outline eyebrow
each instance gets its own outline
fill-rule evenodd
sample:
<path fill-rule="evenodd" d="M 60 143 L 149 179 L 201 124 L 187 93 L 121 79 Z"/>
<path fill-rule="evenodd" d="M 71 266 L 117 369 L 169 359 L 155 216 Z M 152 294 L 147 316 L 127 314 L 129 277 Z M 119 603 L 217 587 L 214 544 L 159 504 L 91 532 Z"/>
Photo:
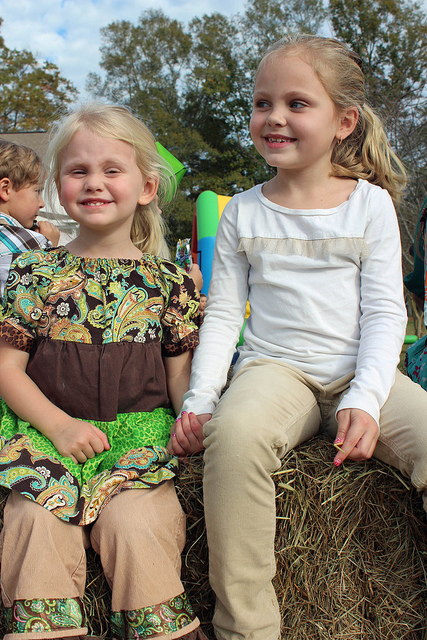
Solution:
<path fill-rule="evenodd" d="M 85 166 L 89 160 L 77 157 L 62 161 L 62 167 L 77 166 Z M 108 164 L 118 165 L 122 165 L 127 164 L 125 160 L 112 157 L 106 159 L 101 162 L 101 166 L 110 165 Z"/>

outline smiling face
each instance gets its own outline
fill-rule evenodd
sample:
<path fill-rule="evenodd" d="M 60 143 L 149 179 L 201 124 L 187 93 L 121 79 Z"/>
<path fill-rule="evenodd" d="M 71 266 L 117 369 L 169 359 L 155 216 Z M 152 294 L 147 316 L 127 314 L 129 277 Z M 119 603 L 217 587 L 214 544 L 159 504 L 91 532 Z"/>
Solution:
<path fill-rule="evenodd" d="M 136 162 L 134 150 L 129 143 L 99 136 L 88 129 L 83 128 L 76 132 L 62 152 L 60 171 L 57 185 L 60 201 L 70 217 L 83 227 L 101 231 L 116 231 L 120 229 L 129 235 L 137 205 L 149 204 L 156 192 L 157 182 L 143 176 Z"/>
<path fill-rule="evenodd" d="M 279 174 L 282 170 L 299 171 L 316 168 L 324 170 L 329 174 L 332 149 L 338 138 L 345 135 L 341 127 L 341 119 L 337 113 L 333 102 L 313 70 L 312 66 L 296 55 L 286 56 L 276 55 L 268 59 L 261 68 L 256 79 L 250 128 L 252 139 L 257 150 L 271 166 L 277 167 Z"/>

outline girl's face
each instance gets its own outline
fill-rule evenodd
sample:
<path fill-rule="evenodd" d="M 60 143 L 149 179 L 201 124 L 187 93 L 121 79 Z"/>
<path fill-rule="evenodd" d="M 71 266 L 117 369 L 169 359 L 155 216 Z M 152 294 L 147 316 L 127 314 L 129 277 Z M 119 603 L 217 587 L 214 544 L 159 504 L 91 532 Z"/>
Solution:
<path fill-rule="evenodd" d="M 101 230 L 114 230 L 121 228 L 130 233 L 134 214 L 138 204 L 144 205 L 152 201 L 157 189 L 157 182 L 153 179 L 143 176 L 136 163 L 134 150 L 130 144 L 122 141 L 101 137 L 87 129 L 81 129 L 72 138 L 63 151 L 58 183 L 57 184 L 60 202 L 70 217 L 84 227 Z"/>
<path fill-rule="evenodd" d="M 298 56 L 283 57 L 278 54 L 267 61 L 259 72 L 255 85 L 250 128 L 252 139 L 257 150 L 264 157 L 268 164 L 281 170 L 292 171 L 300 171 L 317 167 L 326 170 L 329 175 L 331 154 L 337 137 L 345 136 L 341 128 L 341 120 L 331 99 L 310 65 Z"/>

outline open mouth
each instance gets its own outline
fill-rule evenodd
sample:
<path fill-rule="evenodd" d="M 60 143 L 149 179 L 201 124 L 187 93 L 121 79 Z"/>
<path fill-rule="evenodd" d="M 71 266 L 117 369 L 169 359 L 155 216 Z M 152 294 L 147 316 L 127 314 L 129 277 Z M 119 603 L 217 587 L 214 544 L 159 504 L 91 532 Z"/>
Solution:
<path fill-rule="evenodd" d="M 296 139 L 287 137 L 279 136 L 269 135 L 264 138 L 269 146 L 285 146 L 295 142 Z"/>
<path fill-rule="evenodd" d="M 84 206 L 92 208 L 95 208 L 106 205 L 110 203 L 110 201 L 100 200 L 85 200 L 80 203 Z"/>

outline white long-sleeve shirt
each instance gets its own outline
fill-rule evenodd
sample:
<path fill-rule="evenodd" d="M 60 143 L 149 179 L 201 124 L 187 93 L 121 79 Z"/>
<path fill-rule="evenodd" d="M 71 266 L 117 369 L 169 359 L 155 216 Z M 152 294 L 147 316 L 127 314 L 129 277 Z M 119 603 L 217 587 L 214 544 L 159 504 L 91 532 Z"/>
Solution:
<path fill-rule="evenodd" d="M 208 300 L 198 346 L 194 355 L 189 392 L 184 397 L 184 409 L 198 414 L 212 412 L 225 383 L 232 355 L 240 333 L 248 298 L 251 308 L 235 372 L 252 359 L 261 358 L 279 359 L 311 375 L 322 384 L 327 384 L 351 372 L 355 374 L 349 389 L 338 408 L 359 408 L 365 410 L 378 422 L 380 410 L 393 384 L 406 327 L 406 312 L 404 303 L 399 230 L 395 211 L 388 192 L 360 179 L 348 200 L 333 209 L 293 210 L 275 204 L 264 197 L 261 185 L 233 197 L 224 210 L 218 228 Z"/>

